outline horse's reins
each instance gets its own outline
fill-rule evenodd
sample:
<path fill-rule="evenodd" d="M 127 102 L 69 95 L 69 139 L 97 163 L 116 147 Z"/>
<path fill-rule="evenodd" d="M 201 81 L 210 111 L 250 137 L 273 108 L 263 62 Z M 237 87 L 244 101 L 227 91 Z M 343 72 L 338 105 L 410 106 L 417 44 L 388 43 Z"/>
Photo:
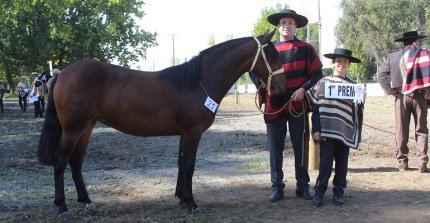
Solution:
<path fill-rule="evenodd" d="M 258 47 L 255 58 L 254 58 L 253 62 L 249 71 L 250 73 L 254 69 L 260 53 L 262 56 L 268 71 L 268 76 L 267 85 L 263 85 L 265 84 L 263 82 L 259 87 L 257 91 L 262 87 L 266 89 L 267 90 L 269 95 L 271 95 L 271 85 L 272 77 L 279 74 L 283 74 L 284 72 L 284 68 L 282 67 L 275 71 L 272 71 L 272 70 L 269 64 L 266 56 L 264 52 L 264 48 L 269 45 L 267 43 L 263 45 L 262 45 L 258 39 L 259 38 L 253 37 L 256 42 Z M 297 117 L 303 114 L 304 114 L 305 109 L 299 112 L 294 110 L 292 106 L 291 99 L 290 100 L 286 102 L 282 108 L 274 112 L 266 112 L 261 110 L 257 105 L 256 99 L 255 102 L 256 106 L 261 113 L 270 115 L 280 113 L 285 107 L 289 105 L 289 109 L 290 113 L 293 117 Z M 207 96 L 209 97 L 202 83 L 198 82 Z M 306 105 L 305 103 L 301 102 L 303 107 L 303 109 Z M 256 96 L 257 98 L 257 93 Z"/>
<path fill-rule="evenodd" d="M 305 113 L 306 108 L 307 104 L 302 101 L 299 101 L 299 103 L 301 103 L 303 108 L 301 112 L 294 110 L 294 109 L 292 105 L 292 99 L 290 99 L 279 109 L 273 112 L 266 112 L 264 111 L 258 106 L 257 101 L 258 91 L 261 87 L 263 84 L 257 89 L 257 91 L 255 95 L 255 99 L 254 101 L 257 108 L 261 113 L 268 115 L 273 115 L 277 114 L 281 112 L 288 106 L 289 114 L 290 114 L 294 117 L 298 117 Z"/>
<path fill-rule="evenodd" d="M 255 37 L 253 37 L 257 43 L 258 47 L 257 52 L 252 64 L 249 72 L 251 72 L 254 68 L 258 58 L 259 54 L 261 53 L 267 68 L 269 72 L 267 83 L 267 86 L 262 83 L 257 90 L 258 91 L 261 87 L 266 89 L 267 90 L 269 95 L 271 95 L 271 86 L 272 76 L 274 76 L 278 74 L 283 74 L 284 72 L 284 68 L 282 67 L 276 71 L 272 71 L 271 67 L 269 66 L 268 61 L 265 54 L 263 49 L 269 44 L 267 43 L 263 45 L 262 45 L 259 40 Z M 257 99 L 257 94 L 256 92 L 255 103 L 258 110 L 264 114 L 271 115 L 279 113 L 287 106 L 289 106 L 288 109 L 293 117 L 297 117 L 303 114 L 305 109 L 299 112 L 294 110 L 292 106 L 291 99 L 286 102 L 281 109 L 278 110 L 274 112 L 268 112 L 262 111 L 258 105 L 257 104 L 256 97 Z M 303 108 L 307 105 L 305 103 L 301 101 Z"/>
<path fill-rule="evenodd" d="M 255 66 L 260 53 L 261 53 L 262 57 L 263 57 L 264 61 L 269 73 L 268 76 L 267 86 L 266 90 L 267 90 L 269 95 L 271 95 L 271 91 L 270 91 L 272 76 L 276 76 L 275 75 L 284 73 L 284 68 L 282 67 L 279 69 L 273 72 L 269 64 L 266 56 L 263 49 L 264 49 L 264 47 L 268 46 L 268 43 L 267 43 L 263 45 L 260 42 L 256 37 L 253 37 L 256 42 L 258 47 L 257 52 L 250 69 L 249 72 L 251 72 L 254 68 Z M 199 81 L 199 83 L 206 95 L 209 97 L 209 96 L 201 81 Z M 266 87 L 265 84 L 264 87 Z"/>
<path fill-rule="evenodd" d="M 266 89 L 267 90 L 269 95 L 271 95 L 271 84 L 272 76 L 276 76 L 275 75 L 284 73 L 284 68 L 282 67 L 279 69 L 275 71 L 272 71 L 265 54 L 264 51 L 264 47 L 268 46 L 268 43 L 267 43 L 263 45 L 260 42 L 256 37 L 253 37 L 257 43 L 258 47 L 255 58 L 254 59 L 250 69 L 249 72 L 252 72 L 255 66 L 260 53 L 261 53 L 262 57 L 263 57 L 264 61 L 269 73 L 268 76 L 267 84 Z"/>

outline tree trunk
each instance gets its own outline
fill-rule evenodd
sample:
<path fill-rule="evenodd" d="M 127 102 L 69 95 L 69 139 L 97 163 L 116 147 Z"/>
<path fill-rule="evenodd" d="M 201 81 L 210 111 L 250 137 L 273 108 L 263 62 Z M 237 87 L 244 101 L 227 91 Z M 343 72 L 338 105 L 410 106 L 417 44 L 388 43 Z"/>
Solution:
<path fill-rule="evenodd" d="M 3 61 L 3 66 L 5 71 L 7 82 L 7 83 L 9 86 L 9 88 L 14 95 L 15 92 L 15 88 L 16 86 L 13 80 L 12 73 L 10 68 L 9 65 L 4 62 Z"/>

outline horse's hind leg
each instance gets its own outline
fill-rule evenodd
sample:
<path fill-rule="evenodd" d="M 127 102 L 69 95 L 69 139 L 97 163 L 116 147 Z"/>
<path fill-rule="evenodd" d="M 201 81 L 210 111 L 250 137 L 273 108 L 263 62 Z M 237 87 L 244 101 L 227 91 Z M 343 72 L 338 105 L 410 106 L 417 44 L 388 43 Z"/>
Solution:
<path fill-rule="evenodd" d="M 89 141 L 92 129 L 94 125 L 86 127 L 85 131 L 79 139 L 78 143 L 75 148 L 69 160 L 69 164 L 71 168 L 72 176 L 77 192 L 77 197 L 78 195 L 77 201 L 86 205 L 84 209 L 91 209 L 95 207 L 95 206 L 90 199 L 82 176 L 82 168 L 84 157 Z"/>
<path fill-rule="evenodd" d="M 65 200 L 64 183 L 64 173 L 69 159 L 72 153 L 78 139 L 78 134 L 72 134 L 65 132 L 63 132 L 58 148 L 55 154 L 54 163 L 54 172 L 55 190 L 55 194 L 54 203 L 58 208 L 57 214 L 61 218 L 69 218 L 70 216 L 68 213 L 68 211 Z"/>

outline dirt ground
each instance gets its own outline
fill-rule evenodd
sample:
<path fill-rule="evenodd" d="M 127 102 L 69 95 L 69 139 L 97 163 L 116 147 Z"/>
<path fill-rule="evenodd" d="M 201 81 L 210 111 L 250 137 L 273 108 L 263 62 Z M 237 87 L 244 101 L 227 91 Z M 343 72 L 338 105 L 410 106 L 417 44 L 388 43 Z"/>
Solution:
<path fill-rule="evenodd" d="M 231 96 L 223 101 L 214 124 L 203 136 L 199 147 L 193 183 L 194 196 L 202 211 L 201 215 L 191 216 L 178 207 L 178 199 L 174 197 L 177 171 L 176 163 L 179 137 L 162 137 L 144 138 L 127 135 L 100 124 L 94 129 L 84 164 L 83 173 L 90 196 L 97 208 L 91 211 L 85 211 L 83 205 L 76 202 L 76 193 L 69 169 L 65 173 L 66 202 L 74 217 L 71 222 L 310 222 L 318 223 L 339 222 L 430 222 L 430 173 L 419 173 L 417 167 L 418 163 L 414 156 L 414 139 L 410 143 L 410 170 L 399 173 L 394 155 L 394 134 L 393 99 L 388 97 L 368 98 L 366 104 L 363 137 L 359 150 L 351 150 L 348 177 L 348 187 L 345 192 L 345 205 L 335 206 L 332 202 L 331 184 L 325 196 L 323 206 L 319 208 L 312 207 L 311 202 L 296 197 L 291 143 L 287 140 L 284 165 L 286 188 L 286 199 L 276 203 L 268 202 L 271 191 L 267 144 L 263 119 L 253 102 L 253 96 L 240 95 L 240 105 L 235 104 Z M 16 101 L 5 103 L 5 113 L 0 115 L 0 222 L 61 222 L 56 216 L 56 209 L 53 203 L 54 191 L 52 167 L 39 165 L 35 157 L 39 134 L 43 120 L 33 118 L 31 105 L 26 113 L 20 113 Z M 315 184 L 318 170 L 310 170 L 312 188 Z"/>

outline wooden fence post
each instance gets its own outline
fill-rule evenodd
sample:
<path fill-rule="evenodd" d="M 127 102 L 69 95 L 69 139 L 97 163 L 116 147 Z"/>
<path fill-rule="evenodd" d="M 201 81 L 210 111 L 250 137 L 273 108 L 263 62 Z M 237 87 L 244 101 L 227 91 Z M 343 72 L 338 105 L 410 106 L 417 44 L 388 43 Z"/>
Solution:
<path fill-rule="evenodd" d="M 314 170 L 318 170 L 319 168 L 320 150 L 320 145 L 315 143 L 313 139 L 312 130 L 312 113 L 309 113 L 308 119 L 309 121 L 309 128 L 310 132 L 309 143 L 309 169 Z"/>

